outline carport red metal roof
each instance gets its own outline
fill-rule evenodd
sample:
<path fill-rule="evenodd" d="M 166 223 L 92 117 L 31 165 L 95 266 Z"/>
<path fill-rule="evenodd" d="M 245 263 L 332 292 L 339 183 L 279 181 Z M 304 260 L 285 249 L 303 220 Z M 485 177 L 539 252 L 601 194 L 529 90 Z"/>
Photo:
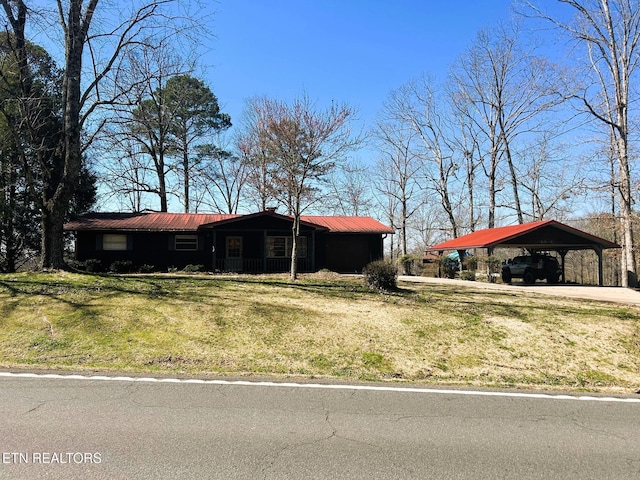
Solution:
<path fill-rule="evenodd" d="M 593 249 L 598 250 L 621 247 L 617 244 L 572 227 L 554 220 L 542 221 L 482 230 L 477 231 L 439 244 L 429 248 L 428 251 L 464 250 L 476 248 L 488 248 L 503 247 L 524 248 L 542 250 L 570 250 Z"/>

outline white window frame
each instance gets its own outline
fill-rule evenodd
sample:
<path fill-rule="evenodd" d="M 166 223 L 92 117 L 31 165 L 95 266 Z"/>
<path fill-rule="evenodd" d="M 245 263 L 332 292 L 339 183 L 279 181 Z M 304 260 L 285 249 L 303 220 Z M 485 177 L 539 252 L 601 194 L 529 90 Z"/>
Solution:
<path fill-rule="evenodd" d="M 102 239 L 102 250 L 109 251 L 126 251 L 128 246 L 128 239 L 126 234 L 103 234 Z"/>
<path fill-rule="evenodd" d="M 198 251 L 198 235 L 188 234 L 181 234 L 179 235 L 175 235 L 174 243 L 174 247 L 176 251 Z"/>

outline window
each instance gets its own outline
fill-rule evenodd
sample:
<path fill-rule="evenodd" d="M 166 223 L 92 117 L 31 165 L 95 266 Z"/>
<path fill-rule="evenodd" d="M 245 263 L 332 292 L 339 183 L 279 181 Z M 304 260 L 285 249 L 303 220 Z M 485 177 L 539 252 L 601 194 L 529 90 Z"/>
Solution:
<path fill-rule="evenodd" d="M 280 258 L 287 257 L 291 247 L 287 248 L 287 237 L 276 237 L 272 236 L 267 238 L 267 257 L 272 258 Z"/>
<path fill-rule="evenodd" d="M 198 235 L 175 235 L 175 250 L 182 251 L 194 251 L 198 249 Z"/>
<path fill-rule="evenodd" d="M 112 251 L 126 251 L 128 243 L 127 240 L 127 235 L 123 234 L 104 234 L 102 240 L 102 249 Z"/>
<path fill-rule="evenodd" d="M 242 258 L 242 237 L 227 237 L 227 241 L 226 246 L 227 247 L 226 256 L 228 258 L 232 258 L 237 259 Z"/>
<path fill-rule="evenodd" d="M 292 241 L 292 237 L 278 236 L 267 236 L 267 258 L 291 258 Z M 297 239 L 297 254 L 298 258 L 307 258 L 307 237 L 302 236 Z"/>

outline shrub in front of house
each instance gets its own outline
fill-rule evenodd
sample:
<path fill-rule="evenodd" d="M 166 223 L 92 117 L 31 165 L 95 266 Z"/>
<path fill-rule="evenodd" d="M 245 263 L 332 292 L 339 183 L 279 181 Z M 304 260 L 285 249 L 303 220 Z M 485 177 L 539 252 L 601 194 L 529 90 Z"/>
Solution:
<path fill-rule="evenodd" d="M 188 264 L 183 268 L 183 272 L 193 273 L 197 272 L 201 272 L 205 271 L 205 269 L 204 265 L 198 265 Z"/>
<path fill-rule="evenodd" d="M 134 270 L 132 261 L 128 260 L 118 260 L 120 261 L 115 261 L 109 266 L 109 271 L 113 273 L 130 273 Z"/>
<path fill-rule="evenodd" d="M 488 272 L 488 278 L 491 283 L 495 283 L 497 278 L 500 276 L 502 261 L 500 258 L 494 256 L 490 256 L 486 258 L 485 262 Z"/>
<path fill-rule="evenodd" d="M 422 267 L 422 257 L 414 255 L 403 255 L 398 261 L 402 268 L 404 275 L 420 275 Z"/>
<path fill-rule="evenodd" d="M 463 264 L 465 269 L 470 271 L 474 271 L 477 270 L 478 264 L 478 257 L 474 256 L 469 256 L 464 259 L 464 260 Z"/>
<path fill-rule="evenodd" d="M 86 259 L 82 264 L 81 270 L 82 269 L 89 273 L 100 273 L 105 271 L 104 265 L 101 260 L 97 259 Z"/>
<path fill-rule="evenodd" d="M 462 280 L 471 281 L 475 281 L 476 279 L 476 271 L 474 270 L 465 270 L 460 273 L 460 279 Z"/>
<path fill-rule="evenodd" d="M 152 265 L 144 264 L 139 267 L 138 268 L 138 272 L 141 273 L 152 273 L 156 271 L 156 268 Z"/>
<path fill-rule="evenodd" d="M 79 261 L 72 259 L 67 259 L 66 262 L 67 267 L 72 270 L 76 270 L 83 271 L 85 270 L 85 267 L 84 262 Z"/>
<path fill-rule="evenodd" d="M 447 256 L 443 256 L 440 258 L 441 274 L 442 277 L 451 279 L 455 278 L 456 274 L 459 269 L 458 261 L 450 258 Z"/>
<path fill-rule="evenodd" d="M 369 263 L 364 269 L 363 272 L 365 285 L 372 289 L 381 290 L 392 290 L 397 288 L 397 281 L 398 271 L 396 266 L 388 262 L 381 260 Z"/>

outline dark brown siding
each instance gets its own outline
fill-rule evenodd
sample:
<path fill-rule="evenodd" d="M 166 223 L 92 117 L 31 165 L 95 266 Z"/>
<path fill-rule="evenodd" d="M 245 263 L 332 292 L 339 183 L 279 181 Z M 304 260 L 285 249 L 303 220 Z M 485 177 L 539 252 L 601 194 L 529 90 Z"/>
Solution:
<path fill-rule="evenodd" d="M 77 260 L 99 259 L 106 270 L 115 261 L 129 260 L 137 267 L 148 264 L 160 272 L 172 267 L 183 269 L 187 264 L 202 265 L 208 270 L 228 270 L 248 272 L 287 272 L 291 262 L 288 258 L 265 259 L 265 235 L 291 236 L 291 222 L 265 217 L 260 217 L 243 221 L 232 222 L 219 228 L 205 228 L 198 233 L 199 242 L 197 251 L 176 251 L 174 237 L 181 232 L 111 232 L 81 231 L 77 233 L 76 256 Z M 300 259 L 299 272 L 310 271 L 326 268 L 336 272 L 361 273 L 366 264 L 383 257 L 381 234 L 333 233 L 313 230 L 307 226 L 301 229 L 301 235 L 307 238 L 307 258 Z M 104 233 L 127 234 L 129 248 L 125 251 L 106 251 L 101 248 L 101 238 Z M 226 262 L 226 241 L 229 236 L 242 237 L 242 260 Z M 195 232 L 183 232 L 190 235 Z"/>
<path fill-rule="evenodd" d="M 324 236 L 324 268 L 337 272 L 348 273 L 361 273 L 365 266 L 372 261 L 383 258 L 381 235 L 377 234 L 366 235 L 354 234 L 328 234 Z"/>
<path fill-rule="evenodd" d="M 206 269 L 211 269 L 212 261 L 212 236 L 210 232 L 198 234 L 198 251 L 175 251 L 175 233 L 163 232 L 112 232 L 119 234 L 127 234 L 129 247 L 126 251 L 108 251 L 101 248 L 101 239 L 103 234 L 108 232 L 82 232 L 77 233 L 76 259 L 80 261 L 91 259 L 99 259 L 106 270 L 114 261 L 131 261 L 134 266 L 150 265 L 159 271 L 164 271 L 171 267 L 182 269 L 188 264 L 199 265 L 204 265 Z M 193 234 L 193 232 L 187 232 L 184 234 Z"/>

